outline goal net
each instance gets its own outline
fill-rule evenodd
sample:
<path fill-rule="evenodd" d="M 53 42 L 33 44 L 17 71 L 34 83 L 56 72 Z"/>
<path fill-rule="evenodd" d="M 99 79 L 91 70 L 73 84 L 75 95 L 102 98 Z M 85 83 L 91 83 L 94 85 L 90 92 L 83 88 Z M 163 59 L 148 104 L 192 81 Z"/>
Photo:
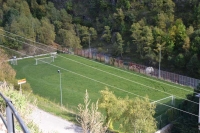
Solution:
<path fill-rule="evenodd" d="M 174 108 L 175 104 L 175 97 L 173 96 L 169 96 L 164 98 L 163 98 L 156 101 L 151 102 L 151 103 L 156 105 L 156 111 L 161 112 L 165 112 L 168 108 L 169 110 L 170 106 L 173 106 Z"/>
<path fill-rule="evenodd" d="M 57 52 L 53 52 L 49 54 L 53 57 L 56 58 L 57 58 Z"/>
<path fill-rule="evenodd" d="M 11 60 L 10 58 L 10 63 L 13 65 L 17 65 L 17 60 L 16 56 L 13 56 Z"/>
<path fill-rule="evenodd" d="M 56 58 L 54 56 L 50 56 L 50 57 L 36 58 L 35 57 L 36 62 L 35 65 L 49 63 L 54 62 L 54 58 Z"/>

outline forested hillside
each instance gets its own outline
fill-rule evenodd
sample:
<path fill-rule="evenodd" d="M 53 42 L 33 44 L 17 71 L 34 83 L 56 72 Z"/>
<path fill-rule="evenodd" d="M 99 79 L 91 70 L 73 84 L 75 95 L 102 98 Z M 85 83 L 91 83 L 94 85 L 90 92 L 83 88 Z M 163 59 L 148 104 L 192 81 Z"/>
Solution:
<path fill-rule="evenodd" d="M 48 45 L 52 45 L 56 43 L 63 47 L 80 48 L 88 48 L 88 42 L 91 41 L 91 47 L 95 47 L 101 52 L 112 54 L 114 56 L 128 56 L 133 60 L 149 66 L 150 65 L 156 67 L 158 66 L 159 58 L 159 51 L 161 50 L 162 55 L 161 64 L 161 68 L 170 71 L 198 78 L 200 78 L 200 5 L 198 0 L 123 0 L 49 0 L 0 0 L 0 28 L 5 30 Z M 20 51 L 23 47 L 21 43 L 5 38 L 7 37 L 0 36 L 0 43 Z M 0 34 L 3 34 L 3 30 L 1 30 Z"/>

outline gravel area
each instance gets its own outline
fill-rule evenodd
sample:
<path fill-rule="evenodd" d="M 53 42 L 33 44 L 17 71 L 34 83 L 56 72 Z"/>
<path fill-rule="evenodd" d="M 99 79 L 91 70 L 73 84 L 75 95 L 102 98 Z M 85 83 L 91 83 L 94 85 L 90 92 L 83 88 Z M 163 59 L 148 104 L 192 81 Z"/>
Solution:
<path fill-rule="evenodd" d="M 39 127 L 42 132 L 43 133 L 80 133 L 82 132 L 81 127 L 76 126 L 74 123 L 67 121 L 59 117 L 55 116 L 40 109 L 36 108 L 31 115 L 31 117 L 33 120 Z"/>

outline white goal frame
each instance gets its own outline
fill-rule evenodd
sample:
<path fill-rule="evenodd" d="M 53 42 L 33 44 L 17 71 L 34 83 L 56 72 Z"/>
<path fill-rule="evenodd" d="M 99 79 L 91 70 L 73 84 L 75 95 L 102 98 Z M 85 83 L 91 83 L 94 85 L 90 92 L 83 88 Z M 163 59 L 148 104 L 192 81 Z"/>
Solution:
<path fill-rule="evenodd" d="M 17 65 L 17 60 L 16 56 L 13 56 L 12 60 L 11 58 L 10 61 L 12 65 Z"/>
<path fill-rule="evenodd" d="M 53 57 L 56 58 L 57 58 L 57 52 L 53 52 L 49 54 Z"/>
<path fill-rule="evenodd" d="M 38 61 L 44 62 L 43 63 L 51 63 L 51 62 L 54 62 L 54 59 L 55 57 L 54 56 L 49 56 L 49 57 L 35 58 L 36 62 L 35 65 L 38 65 Z M 48 58 L 51 59 L 50 61 L 44 61 L 45 59 L 48 59 Z M 44 60 L 43 60 L 44 59 Z M 43 60 L 43 61 L 42 60 Z"/>
<path fill-rule="evenodd" d="M 158 105 L 160 101 L 171 98 L 171 105 L 175 105 L 175 97 L 173 95 L 171 96 L 160 99 L 156 101 L 151 102 L 151 104 L 153 104 L 158 103 Z"/>

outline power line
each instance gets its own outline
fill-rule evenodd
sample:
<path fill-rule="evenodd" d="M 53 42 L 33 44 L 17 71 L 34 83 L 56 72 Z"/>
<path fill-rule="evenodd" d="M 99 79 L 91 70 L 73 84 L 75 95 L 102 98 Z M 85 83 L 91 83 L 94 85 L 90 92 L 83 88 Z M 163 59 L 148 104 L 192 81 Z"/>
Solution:
<path fill-rule="evenodd" d="M 167 83 L 161 82 L 157 80 L 156 80 L 146 77 L 136 74 L 125 71 L 114 67 L 109 66 L 107 67 L 112 67 L 110 68 L 114 69 L 128 73 L 132 75 L 133 75 L 147 79 L 153 81 L 163 84 L 177 88 L 182 90 L 191 92 L 197 94 L 198 94 L 198 93 L 191 91 L 188 90 L 177 86 L 172 85 Z M 19 37 L 25 39 L 34 43 L 40 44 L 46 47 L 49 47 L 53 49 L 58 50 L 56 48 L 49 46 L 39 42 L 34 41 L 30 39 L 28 39 L 24 37 L 10 32 L 2 29 L 0 29 L 0 30 L 5 32 Z M 88 60 L 102 65 L 104 65 L 104 64 L 90 60 Z M 43 50 L 49 52 L 49 51 L 42 49 Z M 64 56 L 59 55 L 62 57 Z M 76 56 L 78 55 L 73 55 Z M 15 40 L 17 40 L 16 38 Z M 78 57 L 80 57 L 79 55 Z M 83 58 L 82 56 L 81 58 Z"/>
<path fill-rule="evenodd" d="M 108 66 L 109 67 L 110 67 L 114 69 L 128 73 L 133 75 L 147 79 L 153 81 L 158 82 L 162 84 L 163 84 L 177 88 L 181 89 L 185 91 L 188 91 L 193 93 L 198 94 L 198 93 L 191 91 L 190 91 L 186 89 L 184 89 L 180 87 L 172 85 L 167 83 L 161 82 L 157 80 L 156 80 L 146 77 L 136 74 L 125 71 L 114 67 Z M 0 30 L 5 32 L 19 37 L 25 39 L 34 43 L 40 44 L 46 47 L 49 47 L 53 49 L 58 50 L 56 48 L 49 46 L 39 42 L 34 41 L 30 39 L 28 39 L 24 37 L 10 32 L 2 29 L 0 29 Z M 91 61 L 99 64 L 104 65 L 104 64 L 90 60 Z M 45 50 L 48 52 L 50 51 Z M 75 55 L 73 56 L 78 56 L 76 55 Z M 79 55 L 78 57 L 80 57 Z M 81 58 L 83 58 L 82 56 Z"/>
<path fill-rule="evenodd" d="M 87 66 L 100 71 L 104 72 L 117 77 L 120 78 L 121 78 L 128 81 L 138 84 L 142 86 L 144 86 L 148 88 L 156 90 L 166 94 L 173 95 L 180 98 L 193 103 L 198 104 L 199 104 L 199 103 L 189 100 L 173 94 L 166 92 L 165 92 L 161 90 L 156 89 L 152 87 L 139 83 L 135 81 L 133 81 L 129 79 L 127 79 L 123 77 L 107 72 L 97 68 L 95 68 L 91 66 L 75 61 L 74 62 Z M 20 41 L 12 37 L 10 37 L 6 35 L 0 34 L 0 35 L 4 36 L 8 38 L 10 38 L 17 41 L 25 44 L 30 45 L 36 48 L 40 49 L 44 51 L 49 52 L 49 51 L 42 48 L 40 48 L 31 44 L 29 44 L 25 42 Z M 66 59 L 71 60 L 73 60 L 60 55 L 57 56 L 60 56 Z M 142 76 L 138 76 L 143 78 L 150 79 Z M 137 76 L 139 75 L 133 74 Z M 179 87 L 179 89 L 183 89 L 181 88 Z M 157 80 L 152 80 L 155 81 Z M 161 83 L 163 82 L 158 82 Z M 162 83 L 165 84 L 167 83 Z M 100 62 L 99 64 L 101 64 Z M 110 67 L 109 65 L 108 67 Z M 114 68 L 113 66 L 112 68 Z M 120 70 L 119 68 L 118 70 Z M 125 70 L 124 72 L 126 72 Z M 168 83 L 167 85 L 169 85 Z M 170 86 L 172 86 L 171 84 Z M 184 88 L 183 90 L 185 90 Z M 189 92 L 191 92 L 190 90 Z"/>
<path fill-rule="evenodd" d="M 148 88 L 156 90 L 166 94 L 173 95 L 179 98 L 189 101 L 194 103 L 199 104 L 199 103 L 186 99 L 176 95 L 166 92 L 163 91 L 149 86 L 145 85 L 140 83 L 126 78 L 113 74 L 109 72 L 107 72 L 103 70 L 90 66 L 83 63 L 81 63 L 71 59 L 65 57 L 65 59 L 71 60 L 72 61 L 83 65 L 89 67 L 100 71 L 114 76 L 128 81 L 131 82 L 135 83 L 139 85 L 144 86 Z"/>
<path fill-rule="evenodd" d="M 27 55 L 23 53 L 9 48 L 2 45 L 0 45 L 0 47 L 2 47 L 6 49 L 8 49 L 17 53 L 24 55 Z"/>
<path fill-rule="evenodd" d="M 146 98 L 142 96 L 134 93 L 132 92 L 127 91 L 117 87 L 113 86 L 97 80 L 90 78 L 81 74 L 79 74 L 75 72 L 71 71 L 56 65 L 51 64 L 48 62 L 42 61 L 50 65 L 65 71 L 67 71 L 74 74 L 85 78 L 91 80 L 95 82 L 97 82 L 101 84 L 103 84 L 107 86 L 111 87 L 124 92 L 137 96 L 142 98 L 144 99 Z M 162 103 L 158 102 L 156 102 L 160 104 L 174 109 L 180 111 L 194 116 L 199 117 L 198 115 L 185 111 L 169 105 Z M 154 102 L 156 100 L 153 100 L 149 98 L 150 101 Z M 15 49 L 14 51 L 16 51 Z"/>

